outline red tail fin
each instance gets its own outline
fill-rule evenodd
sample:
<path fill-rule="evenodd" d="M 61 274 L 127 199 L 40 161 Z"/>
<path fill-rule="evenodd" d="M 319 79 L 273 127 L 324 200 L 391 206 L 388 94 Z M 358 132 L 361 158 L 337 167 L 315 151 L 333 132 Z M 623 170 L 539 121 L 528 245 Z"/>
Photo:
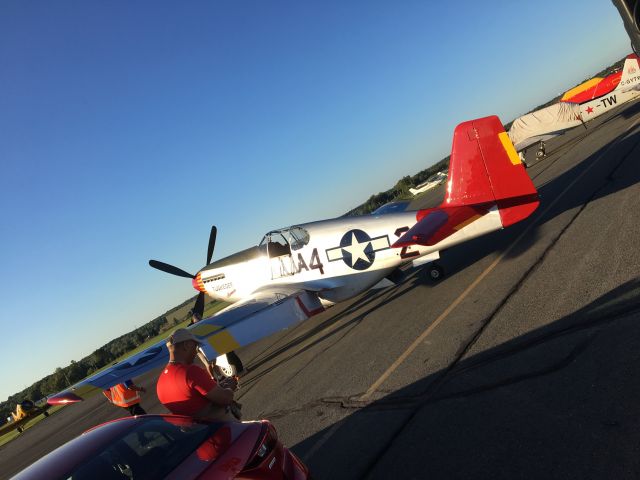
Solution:
<path fill-rule="evenodd" d="M 416 215 L 417 223 L 391 246 L 397 248 L 414 245 L 432 246 L 449 239 L 444 248 L 515 223 L 528 217 L 539 206 L 538 195 L 498 117 L 492 116 L 462 123 L 455 129 L 445 197 L 443 203 L 435 209 L 419 210 Z M 498 222 L 495 213 L 496 205 L 500 217 Z M 485 219 L 484 224 L 479 219 Z"/>
<path fill-rule="evenodd" d="M 506 227 L 527 217 L 536 209 L 539 203 L 537 193 L 498 117 L 492 116 L 462 123 L 455 128 L 448 176 L 447 189 L 442 207 L 466 206 L 489 203 L 496 203 L 499 208 L 502 224 Z"/>

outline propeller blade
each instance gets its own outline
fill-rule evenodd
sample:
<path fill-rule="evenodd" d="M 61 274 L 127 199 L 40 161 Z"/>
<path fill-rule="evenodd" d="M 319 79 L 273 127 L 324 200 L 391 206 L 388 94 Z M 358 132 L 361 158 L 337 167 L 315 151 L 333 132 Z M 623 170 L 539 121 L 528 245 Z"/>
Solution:
<path fill-rule="evenodd" d="M 205 301 L 205 296 L 204 292 L 200 292 L 197 297 L 193 310 L 193 314 L 198 314 L 200 319 L 202 319 L 204 311 Z"/>
<path fill-rule="evenodd" d="M 214 226 L 212 226 L 210 234 L 208 248 L 206 265 L 210 265 L 212 257 L 215 245 L 217 233 L 217 228 Z"/>
<path fill-rule="evenodd" d="M 194 278 L 195 276 L 181 269 L 171 265 L 161 262 L 154 260 L 150 260 L 149 265 L 153 268 L 175 275 L 187 278 Z"/>

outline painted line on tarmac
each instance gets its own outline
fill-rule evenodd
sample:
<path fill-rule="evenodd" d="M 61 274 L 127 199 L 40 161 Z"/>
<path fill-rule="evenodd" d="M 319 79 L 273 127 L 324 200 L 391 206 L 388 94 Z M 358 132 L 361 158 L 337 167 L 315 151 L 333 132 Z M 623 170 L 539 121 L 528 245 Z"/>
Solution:
<path fill-rule="evenodd" d="M 529 234 L 531 230 L 535 227 L 550 209 L 554 207 L 559 200 L 585 175 L 598 163 L 609 150 L 615 146 L 622 140 L 627 137 L 629 133 L 640 121 L 638 119 L 629 129 L 626 134 L 619 137 L 604 150 L 591 165 L 584 169 L 580 175 L 570 183 L 568 187 L 542 212 L 504 252 L 500 255 L 468 286 L 461 295 L 444 310 L 440 315 L 393 363 L 371 386 L 360 398 L 360 401 L 368 401 L 377 390 L 388 378 L 425 339 L 438 326 L 446 319 L 449 315 L 476 287 L 498 264 L 505 256 L 509 254 L 522 239 Z"/>

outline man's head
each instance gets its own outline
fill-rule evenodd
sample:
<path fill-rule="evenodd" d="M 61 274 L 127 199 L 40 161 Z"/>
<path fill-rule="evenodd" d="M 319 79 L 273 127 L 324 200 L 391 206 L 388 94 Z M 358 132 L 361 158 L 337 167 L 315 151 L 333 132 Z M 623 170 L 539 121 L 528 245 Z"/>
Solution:
<path fill-rule="evenodd" d="M 193 361 L 197 353 L 197 349 L 200 343 L 198 339 L 189 330 L 181 328 L 174 331 L 167 339 L 166 344 L 169 351 L 171 360 L 182 363 L 191 364 Z"/>

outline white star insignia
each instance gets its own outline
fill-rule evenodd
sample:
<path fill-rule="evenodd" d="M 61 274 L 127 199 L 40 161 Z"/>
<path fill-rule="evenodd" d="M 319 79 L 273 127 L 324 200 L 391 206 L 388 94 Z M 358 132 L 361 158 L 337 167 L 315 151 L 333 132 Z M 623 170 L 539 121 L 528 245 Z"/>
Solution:
<path fill-rule="evenodd" d="M 354 233 L 351 233 L 351 244 L 346 247 L 342 247 L 343 250 L 351 254 L 351 264 L 355 265 L 358 260 L 362 260 L 368 263 L 371 263 L 368 257 L 365 253 L 365 249 L 369 246 L 370 242 L 368 240 L 362 243 L 359 243 Z"/>

